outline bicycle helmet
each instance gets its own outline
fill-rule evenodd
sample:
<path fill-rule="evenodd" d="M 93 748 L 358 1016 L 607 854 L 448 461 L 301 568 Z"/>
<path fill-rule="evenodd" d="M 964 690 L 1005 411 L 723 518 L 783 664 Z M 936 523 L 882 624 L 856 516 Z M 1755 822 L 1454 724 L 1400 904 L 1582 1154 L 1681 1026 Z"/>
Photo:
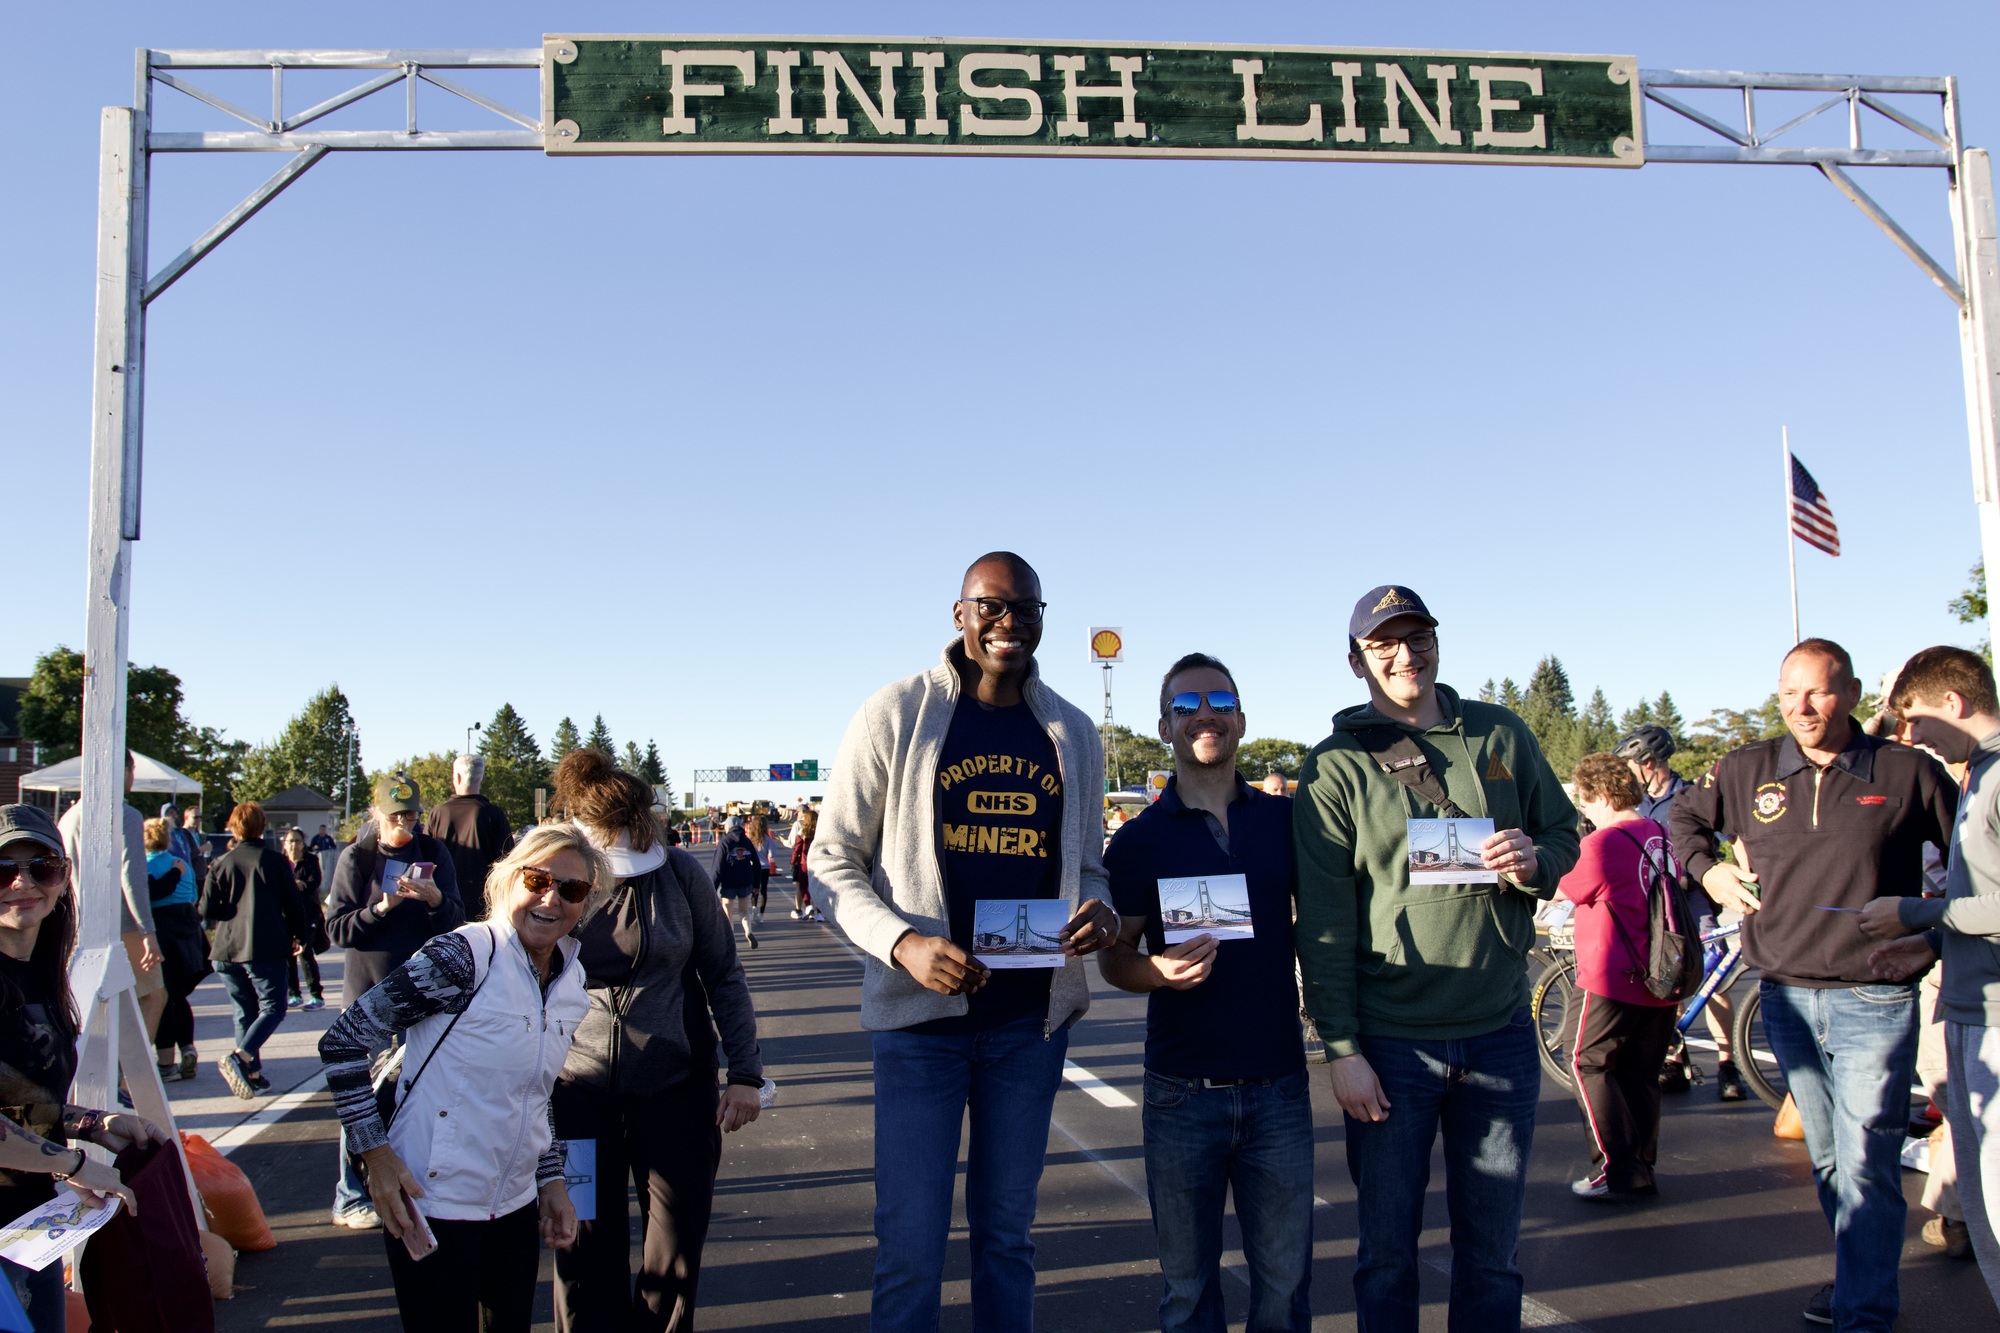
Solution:
<path fill-rule="evenodd" d="M 1634 729 L 1616 743 L 1613 752 L 1618 758 L 1636 762 L 1650 762 L 1658 766 L 1664 765 L 1673 754 L 1676 748 L 1671 735 L 1665 728 L 1651 723 Z"/>

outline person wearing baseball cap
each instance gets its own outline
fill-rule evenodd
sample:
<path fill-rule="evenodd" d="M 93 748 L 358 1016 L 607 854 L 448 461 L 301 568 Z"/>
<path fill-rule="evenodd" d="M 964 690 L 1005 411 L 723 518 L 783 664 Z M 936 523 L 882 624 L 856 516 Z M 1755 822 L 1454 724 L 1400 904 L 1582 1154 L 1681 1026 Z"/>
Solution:
<path fill-rule="evenodd" d="M 448 847 L 421 829 L 424 808 L 419 784 L 402 771 L 383 774 L 375 784 L 368 827 L 338 855 L 326 904 L 327 932 L 332 944 L 344 949 L 343 1006 L 352 1006 L 371 988 L 406 962 L 430 939 L 456 929 L 467 919 Z M 363 1229 L 380 1225 L 368 1193 L 343 1152 L 333 1212 L 336 1224 Z"/>
<path fill-rule="evenodd" d="M 1360 1197 L 1355 1289 L 1360 1323 L 1371 1330 L 1414 1333 L 1418 1323 L 1417 1241 L 1433 1145 L 1442 1129 L 1453 1252 L 1450 1325 L 1506 1333 L 1520 1328 L 1523 1281 L 1516 1258 L 1540 1076 L 1525 962 L 1535 936 L 1533 913 L 1578 858 L 1577 813 L 1525 722 L 1506 708 L 1465 698 L 1439 682 L 1439 622 L 1411 587 L 1391 584 L 1374 587 L 1356 603 L 1348 625 L 1350 669 L 1366 686 L 1370 700 L 1335 714 L 1332 734 L 1309 753 L 1302 767 L 1293 812 L 1298 874 L 1297 944 L 1307 1007 L 1325 1047 L 1333 1092 L 1345 1112 L 1348 1164 Z M 1492 821 L 1463 846 L 1481 867 L 1458 884 L 1411 883 L 1411 822 L 1462 818 Z"/>
<path fill-rule="evenodd" d="M 24 804 L 0 805 L 0 1067 L 5 1069 L 0 1091 L 5 1126 L 0 1135 L 0 1216 L 16 1217 L 55 1197 L 57 1183 L 64 1182 L 89 1202 L 114 1194 L 136 1211 L 134 1195 L 111 1165 L 89 1159 L 72 1141 L 95 1143 L 119 1153 L 136 1142 L 169 1143 L 165 1132 L 142 1118 L 66 1105 L 77 1069 L 78 1009 L 69 982 L 69 964 L 75 948 L 78 910 L 71 863 L 55 821 L 42 809 Z M 0 1258 L 0 1279 L 10 1283 L 35 1333 L 55 1333 L 65 1327 L 63 1264 L 58 1258 L 37 1271 Z"/>

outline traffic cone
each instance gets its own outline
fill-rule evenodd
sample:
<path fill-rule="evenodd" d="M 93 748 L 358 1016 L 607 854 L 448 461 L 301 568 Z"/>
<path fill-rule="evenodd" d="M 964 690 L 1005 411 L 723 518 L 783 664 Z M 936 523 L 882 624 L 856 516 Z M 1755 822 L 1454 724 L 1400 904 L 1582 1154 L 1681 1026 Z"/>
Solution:
<path fill-rule="evenodd" d="M 1774 1136 L 1785 1139 L 1803 1140 L 1804 1134 L 1801 1120 L 1792 1096 L 1788 1093 L 1776 1116 L 1773 1131 Z"/>

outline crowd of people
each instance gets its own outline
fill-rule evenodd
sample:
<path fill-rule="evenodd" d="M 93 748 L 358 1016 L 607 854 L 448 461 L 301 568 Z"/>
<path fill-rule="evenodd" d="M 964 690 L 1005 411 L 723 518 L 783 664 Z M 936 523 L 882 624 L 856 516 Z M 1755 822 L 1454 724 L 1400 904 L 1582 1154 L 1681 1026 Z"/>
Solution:
<path fill-rule="evenodd" d="M 963 1132 L 975 1326 L 1032 1328 L 1037 1194 L 1071 1031 L 1090 1009 L 1089 956 L 1109 985 L 1148 996 L 1140 1132 L 1161 1276 L 1162 1330 L 1222 1330 L 1225 1208 L 1241 1226 L 1252 1330 L 1309 1329 L 1315 1212 L 1308 1035 L 1324 1060 L 1358 1200 L 1352 1290 L 1362 1328 L 1416 1330 L 1419 1241 L 1434 1149 L 1443 1148 L 1454 1328 L 1519 1329 L 1525 1290 L 1517 1256 L 1542 1078 L 1526 968 L 1540 906 L 1559 896 L 1573 905 L 1578 1001 L 1566 1052 L 1591 1150 L 1571 1188 L 1580 1206 L 1641 1206 L 1674 1186 L 1658 1174 L 1661 1095 L 1687 1080 L 1672 1058 L 1678 997 L 1657 984 L 1661 919 L 1691 939 L 1736 924 L 1832 1233 L 1832 1278 L 1802 1313 L 1841 1330 L 1893 1327 L 1905 1220 L 1900 1157 L 1919 1070 L 1948 1124 L 1934 1150 L 1935 1243 L 1972 1258 L 2000 1297 L 2000 1262 L 1986 1182 L 2000 1177 L 2000 705 L 1989 665 L 1962 648 L 1925 648 L 1886 681 L 1875 717 L 1856 720 L 1863 689 L 1847 651 L 1825 638 L 1796 644 L 1777 667 L 1785 734 L 1736 749 L 1691 783 L 1671 771 L 1672 738 L 1646 726 L 1559 776 L 1520 717 L 1441 684 L 1439 623 L 1412 588 L 1383 584 L 1360 597 L 1348 622 L 1348 666 L 1367 691 L 1299 766 L 1253 788 L 1235 767 L 1247 717 L 1236 677 L 1217 656 L 1188 652 L 1162 678 L 1157 732 L 1175 758 L 1164 792 L 1104 839 L 1103 758 L 1091 719 L 1042 681 L 1040 578 L 1020 556 L 996 551 L 966 570 L 941 661 L 872 694 L 849 723 L 823 806 L 798 811 L 782 844 L 762 816 L 728 818 L 709 870 L 662 825 L 652 788 L 594 750 L 573 751 L 555 769 L 550 822 L 516 834 L 480 792 L 480 761 L 459 759 L 452 797 L 429 809 L 407 775 L 378 783 L 363 833 L 338 852 L 321 908 L 317 849 L 294 831 L 272 849 L 255 803 L 230 812 L 233 847 L 206 864 L 185 825 L 131 814 L 122 927 L 163 1078 L 195 1067 L 186 993 L 213 967 L 235 1006 L 234 1044 L 218 1066 L 239 1097 L 263 1091 L 260 1050 L 291 1007 L 321 1000 L 316 953 L 345 949 L 343 1011 L 318 1043 L 344 1133 L 333 1219 L 381 1231 L 405 1328 L 526 1329 L 541 1245 L 553 1248 L 559 1329 L 691 1329 L 724 1134 L 755 1121 L 769 1091 L 737 941 L 754 950 L 773 874 L 790 854 L 797 920 L 823 911 L 865 957 L 859 1016 L 873 1052 L 874 1329 L 936 1328 Z M 0 1204 L 48 1198 L 54 1180 L 119 1193 L 117 1173 L 67 1146 L 157 1138 L 145 1121 L 62 1105 L 75 1068 L 75 1005 L 67 990 L 76 822 L 9 805 L 0 812 L 0 1070 Z M 994 969 L 982 962 L 981 905 L 1060 900 L 1056 966 Z M 1415 874 L 1413 821 L 1474 821 L 1454 872 Z M 52 1329 L 50 1273 L 7 1268 L 38 1333 Z M 1721 1016 L 1717 1095 L 1744 1096 Z M 1240 921 L 1214 921 L 1207 896 L 1229 884 Z M 1167 896 L 1182 881 L 1204 882 L 1199 916 Z M 577 1163 L 594 1183 L 580 1211 L 564 1181 Z M 629 1189 L 641 1212 L 638 1273 L 632 1272 Z"/>

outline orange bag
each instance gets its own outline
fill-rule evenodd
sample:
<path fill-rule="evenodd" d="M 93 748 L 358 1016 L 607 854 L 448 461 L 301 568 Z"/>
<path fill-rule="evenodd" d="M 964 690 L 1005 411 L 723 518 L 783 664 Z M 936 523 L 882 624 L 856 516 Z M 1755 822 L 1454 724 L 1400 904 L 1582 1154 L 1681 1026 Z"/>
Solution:
<path fill-rule="evenodd" d="M 1773 1130 L 1774 1136 L 1794 1140 L 1803 1140 L 1804 1134 L 1801 1119 L 1789 1092 L 1776 1117 Z"/>
<path fill-rule="evenodd" d="M 278 1245 L 247 1176 L 199 1135 L 185 1132 L 180 1135 L 194 1182 L 204 1201 L 209 1230 L 220 1236 L 238 1251 L 257 1252 L 273 1249 Z"/>

